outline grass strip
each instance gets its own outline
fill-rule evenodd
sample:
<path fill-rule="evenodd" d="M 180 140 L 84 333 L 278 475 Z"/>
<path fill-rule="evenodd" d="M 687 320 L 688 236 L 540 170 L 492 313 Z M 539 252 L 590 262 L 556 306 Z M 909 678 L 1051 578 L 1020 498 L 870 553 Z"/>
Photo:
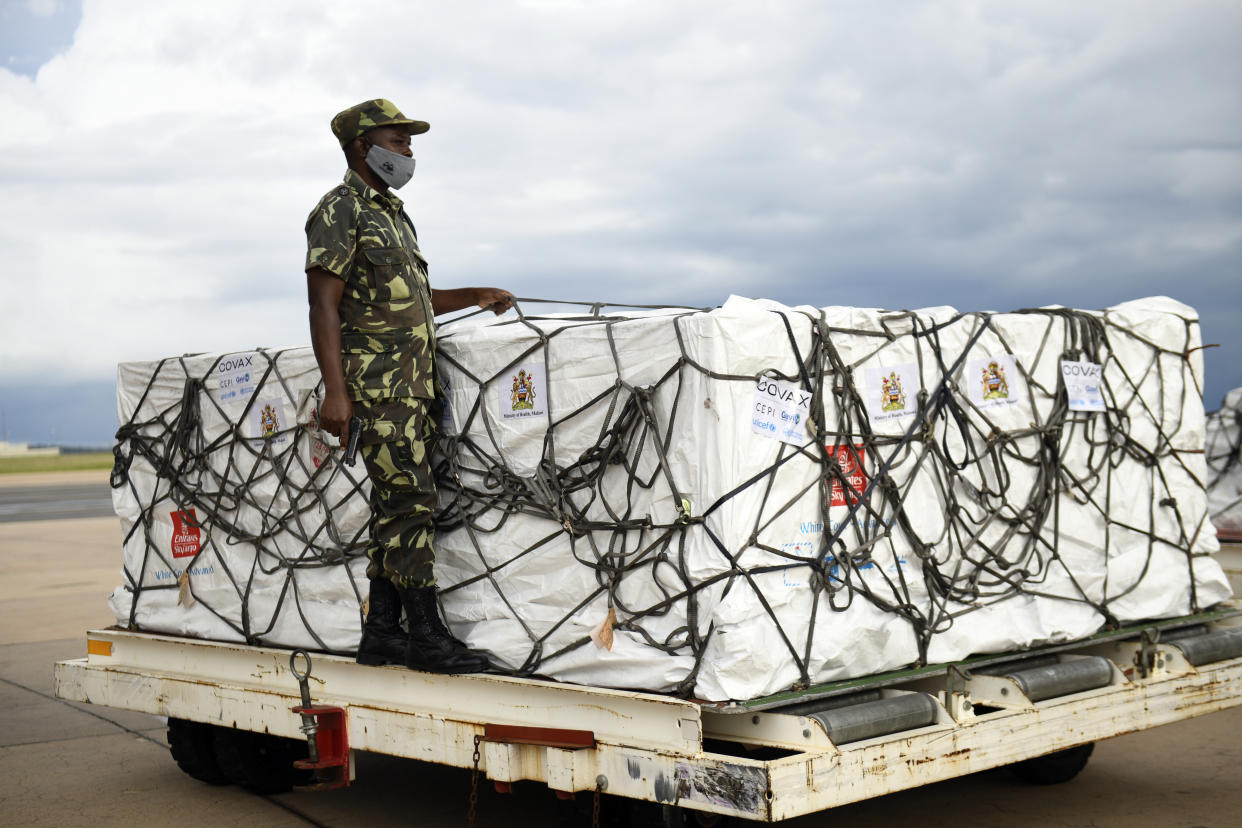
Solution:
<path fill-rule="evenodd" d="M 0 457 L 0 474 L 112 469 L 114 458 L 111 452 L 83 452 L 54 455 L 25 455 L 6 457 Z"/>

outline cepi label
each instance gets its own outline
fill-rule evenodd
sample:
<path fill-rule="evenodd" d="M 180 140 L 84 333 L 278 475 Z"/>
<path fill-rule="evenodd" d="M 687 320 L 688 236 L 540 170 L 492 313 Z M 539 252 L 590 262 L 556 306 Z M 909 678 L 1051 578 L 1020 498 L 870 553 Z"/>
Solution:
<path fill-rule="evenodd" d="M 1102 366 L 1093 362 L 1061 360 L 1061 371 L 1067 394 L 1069 409 L 1073 411 L 1105 411 L 1106 407 L 1102 391 Z"/>
<path fill-rule="evenodd" d="M 807 421 L 810 415 L 810 402 L 813 394 L 795 385 L 761 376 L 757 382 L 753 399 L 752 432 L 796 446 L 807 443 Z"/>
<path fill-rule="evenodd" d="M 219 399 L 223 402 L 241 402 L 252 396 L 263 373 L 263 366 L 255 364 L 256 352 L 229 355 L 221 359 L 214 368 L 218 384 Z"/>

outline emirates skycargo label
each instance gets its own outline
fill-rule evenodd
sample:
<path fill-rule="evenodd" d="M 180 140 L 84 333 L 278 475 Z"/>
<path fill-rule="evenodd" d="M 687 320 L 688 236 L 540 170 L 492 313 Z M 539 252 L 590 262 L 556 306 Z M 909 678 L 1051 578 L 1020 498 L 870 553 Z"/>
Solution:
<path fill-rule="evenodd" d="M 173 532 L 171 542 L 171 551 L 174 558 L 192 557 L 199 552 L 201 541 L 201 532 L 194 509 L 175 510 L 169 514 L 173 523 Z"/>
<path fill-rule="evenodd" d="M 849 506 L 857 503 L 861 494 L 866 488 L 868 481 L 864 468 L 866 448 L 862 445 L 836 445 L 825 447 L 835 460 L 848 487 L 835 474 L 831 476 L 830 507 Z"/>
<path fill-rule="evenodd" d="M 306 425 L 309 441 L 311 460 L 317 470 L 332 453 L 332 447 L 326 440 L 332 438 L 322 431 L 320 426 L 317 407 L 311 406 Z"/>

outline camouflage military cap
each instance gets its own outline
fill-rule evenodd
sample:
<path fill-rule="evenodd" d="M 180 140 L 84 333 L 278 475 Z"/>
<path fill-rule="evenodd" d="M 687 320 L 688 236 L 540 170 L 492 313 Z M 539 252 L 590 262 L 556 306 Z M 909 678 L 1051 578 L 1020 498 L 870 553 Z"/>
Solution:
<path fill-rule="evenodd" d="M 404 116 L 393 103 L 385 99 L 373 99 L 353 106 L 335 115 L 331 123 L 332 130 L 343 147 L 369 130 L 383 126 L 405 126 L 411 135 L 425 133 L 431 128 L 427 122 L 409 119 Z"/>

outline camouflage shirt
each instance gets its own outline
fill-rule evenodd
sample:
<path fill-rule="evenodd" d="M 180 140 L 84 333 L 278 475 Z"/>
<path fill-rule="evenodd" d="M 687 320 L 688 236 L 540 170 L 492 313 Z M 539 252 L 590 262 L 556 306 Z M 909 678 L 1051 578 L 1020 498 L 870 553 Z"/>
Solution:
<path fill-rule="evenodd" d="M 368 186 L 354 170 L 348 170 L 342 184 L 325 195 L 309 216 L 305 227 L 308 245 L 306 269 L 318 267 L 345 280 L 345 289 L 339 307 L 342 336 L 342 364 L 351 399 L 377 402 L 397 398 L 435 398 L 434 356 L 435 344 L 434 323 L 426 261 L 419 250 L 415 233 L 403 213 L 403 203 L 394 193 L 381 193 Z"/>

